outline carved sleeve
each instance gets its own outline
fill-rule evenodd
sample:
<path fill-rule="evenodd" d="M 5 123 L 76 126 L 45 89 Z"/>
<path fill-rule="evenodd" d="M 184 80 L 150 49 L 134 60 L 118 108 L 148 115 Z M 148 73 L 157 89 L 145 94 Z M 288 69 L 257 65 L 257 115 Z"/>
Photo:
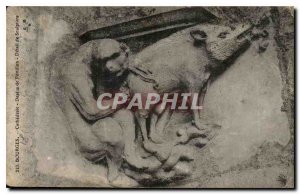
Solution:
<path fill-rule="evenodd" d="M 69 82 L 70 90 L 70 99 L 77 109 L 85 119 L 92 121 L 93 121 L 106 117 L 111 114 L 115 112 L 117 110 L 112 110 L 110 109 L 106 110 L 102 110 L 98 109 L 97 104 L 97 102 L 93 95 L 92 90 L 94 86 L 90 76 L 91 73 L 89 67 L 85 64 L 83 63 L 79 65 L 78 64 L 73 67 L 69 75 L 70 79 L 69 78 L 70 84 Z"/>

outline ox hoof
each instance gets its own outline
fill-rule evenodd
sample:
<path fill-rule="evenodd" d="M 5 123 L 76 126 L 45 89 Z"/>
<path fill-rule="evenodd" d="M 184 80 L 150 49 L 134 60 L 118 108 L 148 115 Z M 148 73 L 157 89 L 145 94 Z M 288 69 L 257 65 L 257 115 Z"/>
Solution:
<path fill-rule="evenodd" d="M 159 168 L 161 165 L 161 164 L 158 160 L 154 160 L 150 158 L 151 157 L 145 158 L 139 157 L 135 155 L 130 155 L 132 156 L 126 156 L 126 162 L 131 166 L 137 169 L 144 170 L 150 170 Z"/>
<path fill-rule="evenodd" d="M 197 129 L 200 130 L 200 134 L 202 130 L 203 135 L 208 128 L 208 125 L 207 125 L 200 121 L 194 121 L 193 119 L 192 123 Z"/>
<path fill-rule="evenodd" d="M 156 144 L 148 140 L 143 142 L 143 146 L 145 149 L 147 151 L 151 153 L 156 153 L 157 152 L 156 147 L 157 147 Z"/>
<path fill-rule="evenodd" d="M 160 144 L 164 142 L 163 135 L 164 134 L 153 133 L 151 135 L 150 133 L 150 138 L 152 141 L 153 142 L 156 144 Z"/>

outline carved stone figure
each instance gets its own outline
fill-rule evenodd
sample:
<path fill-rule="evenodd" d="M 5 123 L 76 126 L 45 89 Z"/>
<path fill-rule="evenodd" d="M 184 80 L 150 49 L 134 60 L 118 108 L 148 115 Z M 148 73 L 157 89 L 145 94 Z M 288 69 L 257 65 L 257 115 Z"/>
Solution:
<path fill-rule="evenodd" d="M 134 148 L 135 126 L 132 113 L 128 110 L 124 109 L 120 106 L 115 109 L 102 110 L 98 109 L 96 100 L 98 95 L 108 90 L 118 92 L 126 77 L 128 64 L 128 49 L 126 45 L 118 43 L 117 41 L 109 39 L 102 39 L 89 42 L 79 47 L 79 49 L 70 55 L 69 61 L 65 64 L 60 64 L 63 68 L 62 73 L 65 96 L 69 99 L 64 100 L 62 108 L 66 115 L 72 129 L 73 135 L 78 145 L 78 148 L 85 158 L 95 163 L 99 163 L 101 160 L 106 159 L 108 166 L 108 179 L 111 181 L 117 177 L 124 157 L 134 158 L 132 148 Z M 108 101 L 108 104 L 113 103 Z"/>
<path fill-rule="evenodd" d="M 46 187 L 107 188 L 111 187 L 132 188 L 150 187 L 157 188 L 294 188 L 294 146 L 295 142 L 294 125 L 294 7 L 13 7 L 7 8 L 7 138 L 7 187 Z"/>
<path fill-rule="evenodd" d="M 134 56 L 129 56 L 129 49 L 125 44 L 109 39 L 96 40 L 85 43 L 76 52 L 71 55 L 71 59 L 61 72 L 69 72 L 63 75 L 67 93 L 72 103 L 64 107 L 75 137 L 78 143 L 80 151 L 85 158 L 95 163 L 99 163 L 105 158 L 108 165 L 108 178 L 111 182 L 117 177 L 122 166 L 126 174 L 140 182 L 170 181 L 174 179 L 182 178 L 190 175 L 193 169 L 189 162 L 194 160 L 193 154 L 198 148 L 205 146 L 216 133 L 219 126 L 209 123 L 200 120 L 200 110 L 191 110 L 192 119 L 190 123 L 174 127 L 174 133 L 168 138 L 165 129 L 172 117 L 174 111 L 168 106 L 161 108 L 161 104 L 156 105 L 148 110 L 142 109 L 135 111 L 125 110 L 121 104 L 116 109 L 98 110 L 96 103 L 97 96 L 105 92 L 116 93 L 121 92 L 127 95 L 138 93 L 145 95 L 155 92 L 159 94 L 179 92 L 198 93 L 197 106 L 203 106 L 204 97 L 210 82 L 228 67 L 232 61 L 246 50 L 250 44 L 252 39 L 267 36 L 267 32 L 263 31 L 252 32 L 255 26 L 245 25 L 231 27 L 209 24 L 211 25 L 197 25 L 178 32 L 146 48 Z M 106 105 L 112 105 L 113 100 L 105 100 Z M 82 117 L 81 122 L 78 117 Z M 136 133 L 136 128 L 140 129 Z"/>
<path fill-rule="evenodd" d="M 254 26 L 246 25 L 242 25 L 232 28 L 219 25 L 197 25 L 197 26 L 178 32 L 163 40 L 153 45 L 148 47 L 136 55 L 133 61 L 130 65 L 133 65 L 137 70 L 142 69 L 146 69 L 157 83 L 153 88 L 151 83 L 145 83 L 138 81 L 138 77 L 134 75 L 130 75 L 128 79 L 129 87 L 134 94 L 139 92 L 144 94 L 156 92 L 157 94 L 170 93 L 176 91 L 195 93 L 200 93 L 198 101 L 198 105 L 203 106 L 204 97 L 210 81 L 227 68 L 234 58 L 240 55 L 250 44 L 250 40 L 261 36 L 265 36 L 267 32 L 258 32 L 254 33 L 251 31 Z M 169 106 L 162 111 L 158 105 L 153 110 L 149 129 L 146 129 L 146 120 L 149 114 L 149 110 L 139 110 L 137 116 L 137 120 L 143 134 L 145 149 L 152 153 L 156 154 L 162 162 L 167 160 L 171 149 L 168 146 L 172 147 L 178 143 L 170 144 L 166 144 L 162 138 L 164 135 L 164 129 L 171 117 L 172 113 Z M 192 110 L 194 127 L 190 128 L 186 131 L 182 130 L 177 131 L 178 136 L 186 137 L 185 143 L 190 139 L 189 136 L 198 137 L 207 137 L 210 127 L 200 119 L 200 110 Z M 149 130 L 150 139 L 149 141 L 147 131 Z M 152 142 L 159 142 L 164 144 L 157 144 Z"/>

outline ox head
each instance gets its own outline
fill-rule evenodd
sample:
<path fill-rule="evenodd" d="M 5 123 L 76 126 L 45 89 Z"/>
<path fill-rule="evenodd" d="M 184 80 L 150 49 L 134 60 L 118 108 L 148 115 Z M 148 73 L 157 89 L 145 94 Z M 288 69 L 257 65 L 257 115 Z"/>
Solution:
<path fill-rule="evenodd" d="M 248 25 L 242 24 L 244 25 L 239 25 L 232 27 L 225 26 L 219 25 L 207 25 L 197 26 L 190 31 L 190 33 L 195 42 L 196 45 L 205 45 L 207 51 L 210 58 L 218 62 L 222 63 L 233 59 L 247 49 L 250 44 L 251 40 L 255 39 L 263 34 L 267 35 L 266 31 L 263 32 L 253 31 L 253 25 Z"/>

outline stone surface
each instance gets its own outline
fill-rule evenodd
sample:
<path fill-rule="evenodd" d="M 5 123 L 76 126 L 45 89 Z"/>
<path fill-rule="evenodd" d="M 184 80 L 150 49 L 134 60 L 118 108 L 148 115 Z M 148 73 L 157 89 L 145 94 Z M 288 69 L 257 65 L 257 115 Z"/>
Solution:
<path fill-rule="evenodd" d="M 259 11 L 273 14 L 273 20 L 268 49 L 262 53 L 258 53 L 258 43 L 253 44 L 228 70 L 212 83 L 205 100 L 202 118 L 221 126 L 216 135 L 204 149 L 197 149 L 196 159 L 193 163 L 195 170 L 192 179 L 166 185 L 170 187 L 261 187 L 293 187 L 294 143 L 293 136 L 294 132 L 294 76 L 294 44 L 293 12 L 286 8 L 272 9 L 264 8 Z M 174 8 L 64 8 L 50 8 L 9 8 L 8 13 L 12 15 L 18 13 L 22 17 L 29 18 L 34 28 L 32 33 L 24 35 L 23 43 L 28 49 L 22 51 L 22 56 L 25 60 L 27 67 L 21 70 L 29 75 L 23 78 L 23 83 L 28 83 L 23 96 L 24 102 L 27 106 L 25 111 L 30 112 L 23 124 L 29 131 L 32 143 L 23 147 L 24 168 L 23 179 L 15 182 L 15 176 L 8 177 L 9 183 L 25 186 L 75 186 L 106 187 L 110 186 L 127 187 L 138 187 L 136 181 L 122 175 L 121 180 L 117 180 L 115 185 L 109 185 L 106 176 L 107 170 L 105 165 L 92 165 L 80 157 L 70 133 L 69 125 L 51 93 L 50 76 L 49 72 L 53 70 L 52 64 L 45 63 L 47 57 L 55 56 L 59 49 L 77 48 L 78 44 L 74 39 L 65 39 L 67 34 L 78 35 L 85 31 L 119 22 L 174 9 Z M 260 18 L 251 8 L 207 8 L 227 21 L 241 22 Z M 175 114 L 168 130 L 177 123 L 185 123 L 191 119 L 184 116 Z M 7 144 L 13 144 L 14 139 L 10 138 Z M 14 155 L 8 154 L 8 160 L 12 160 Z M 11 24 L 7 32 L 13 32 Z M 8 76 L 8 87 L 12 87 Z M 11 122 L 13 118 L 9 117 L 7 122 Z M 8 115 L 13 115 L 9 108 Z M 263 146 L 268 142 L 270 146 Z"/>
<path fill-rule="evenodd" d="M 216 121 L 221 127 L 220 133 L 212 140 L 215 146 L 210 148 L 213 157 L 217 158 L 219 167 L 224 170 L 245 160 L 256 153 L 259 146 L 265 142 L 277 142 L 284 146 L 289 142 L 290 138 L 287 114 L 281 111 L 283 102 L 281 96 L 282 86 L 274 42 L 271 42 L 269 47 L 265 53 L 258 54 L 255 43 L 253 43 L 252 47 L 245 53 L 222 75 L 212 84 L 207 94 L 205 101 L 203 119 L 210 116 L 210 120 Z"/>

